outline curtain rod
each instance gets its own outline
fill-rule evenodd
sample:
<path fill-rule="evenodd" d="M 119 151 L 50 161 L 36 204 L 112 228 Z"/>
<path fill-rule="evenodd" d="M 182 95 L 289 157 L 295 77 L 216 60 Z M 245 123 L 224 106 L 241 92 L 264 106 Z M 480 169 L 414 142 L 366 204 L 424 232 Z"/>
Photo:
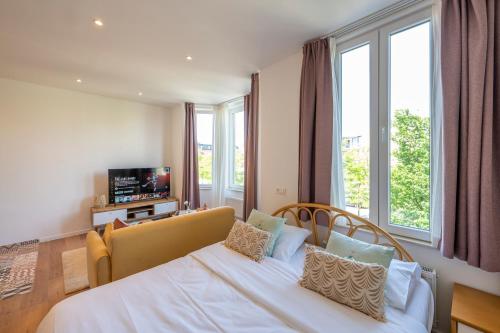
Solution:
<path fill-rule="evenodd" d="M 340 37 L 347 34 L 369 25 L 377 21 L 390 16 L 402 10 L 420 3 L 428 1 L 429 0 L 402 0 L 394 4 L 384 8 L 378 11 L 353 22 L 347 25 L 325 35 L 324 35 L 316 39 L 322 39 L 332 37 Z"/>

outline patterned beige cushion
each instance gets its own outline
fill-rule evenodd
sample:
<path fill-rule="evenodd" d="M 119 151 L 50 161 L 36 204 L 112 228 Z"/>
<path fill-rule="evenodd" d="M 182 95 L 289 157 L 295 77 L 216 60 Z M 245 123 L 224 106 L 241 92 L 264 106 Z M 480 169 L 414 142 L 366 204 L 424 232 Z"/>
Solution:
<path fill-rule="evenodd" d="M 385 321 L 384 310 L 384 289 L 387 273 L 387 269 L 381 265 L 363 263 L 348 259 L 342 258 L 322 250 L 313 246 L 307 246 L 304 270 L 300 285 L 306 288 L 319 293 L 324 296 L 362 312 L 380 321 Z"/>
<path fill-rule="evenodd" d="M 247 223 L 236 221 L 224 243 L 226 247 L 236 251 L 258 262 L 262 261 L 265 256 L 268 244 L 272 237 L 271 233 L 257 228 Z"/>

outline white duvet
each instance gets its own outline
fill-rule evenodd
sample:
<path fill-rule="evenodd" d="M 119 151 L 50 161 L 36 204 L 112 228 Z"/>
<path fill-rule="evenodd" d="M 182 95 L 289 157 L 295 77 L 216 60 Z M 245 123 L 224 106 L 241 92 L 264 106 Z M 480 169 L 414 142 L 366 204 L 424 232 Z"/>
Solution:
<path fill-rule="evenodd" d="M 43 320 L 38 328 L 38 333 L 115 332 L 308 332 L 403 332 L 414 333 L 427 332 L 426 326 L 409 315 L 387 307 L 387 323 L 379 322 L 361 313 L 323 297 L 298 285 L 299 274 L 292 266 L 268 257 L 260 264 L 224 247 L 220 242 L 168 263 L 71 297 L 55 305 Z"/>

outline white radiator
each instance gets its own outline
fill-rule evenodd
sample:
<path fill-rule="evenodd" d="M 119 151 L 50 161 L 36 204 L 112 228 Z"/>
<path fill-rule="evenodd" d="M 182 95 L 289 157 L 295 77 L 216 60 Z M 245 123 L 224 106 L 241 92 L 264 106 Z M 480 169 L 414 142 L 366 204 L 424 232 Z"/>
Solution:
<path fill-rule="evenodd" d="M 243 213 L 243 200 L 238 198 L 230 197 L 226 197 L 225 200 L 225 205 L 229 206 L 235 209 L 235 214 L 236 218 L 242 219 Z"/>
<path fill-rule="evenodd" d="M 430 268 L 425 266 L 421 266 L 422 268 L 422 272 L 421 276 L 424 280 L 428 282 L 431 288 L 433 294 L 434 302 L 434 315 L 433 328 L 436 328 L 438 324 L 437 311 L 437 280 L 438 276 L 436 271 L 434 268 Z"/>

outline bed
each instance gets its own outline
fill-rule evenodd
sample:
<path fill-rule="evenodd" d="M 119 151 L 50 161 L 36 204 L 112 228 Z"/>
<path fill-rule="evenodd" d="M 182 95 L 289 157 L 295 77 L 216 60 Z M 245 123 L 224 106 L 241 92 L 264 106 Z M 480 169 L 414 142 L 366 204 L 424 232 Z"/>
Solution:
<path fill-rule="evenodd" d="M 405 312 L 386 306 L 386 322 L 377 321 L 362 313 L 328 299 L 298 285 L 304 261 L 304 247 L 300 248 L 288 263 L 267 256 L 261 264 L 227 248 L 221 243 L 216 243 L 173 261 L 76 295 L 64 300 L 53 307 L 39 325 L 37 333 L 118 332 L 322 332 L 326 331 L 347 332 L 406 332 L 411 333 L 430 332 L 433 315 L 433 299 L 429 286 L 421 279 Z M 330 229 L 342 219 L 348 227 L 348 235 L 362 229 L 371 230 L 375 227 L 377 243 L 383 237 L 396 247 L 400 247 L 398 254 L 403 259 L 411 260 L 410 255 L 393 239 L 367 221 L 346 212 L 327 206 L 311 204 L 296 204 L 279 209 L 275 214 L 293 216 L 289 220 L 301 225 L 300 214 L 308 214 L 311 226 L 316 230 L 318 214 L 325 213 Z M 313 231 L 313 242 L 318 242 L 318 233 Z"/>

